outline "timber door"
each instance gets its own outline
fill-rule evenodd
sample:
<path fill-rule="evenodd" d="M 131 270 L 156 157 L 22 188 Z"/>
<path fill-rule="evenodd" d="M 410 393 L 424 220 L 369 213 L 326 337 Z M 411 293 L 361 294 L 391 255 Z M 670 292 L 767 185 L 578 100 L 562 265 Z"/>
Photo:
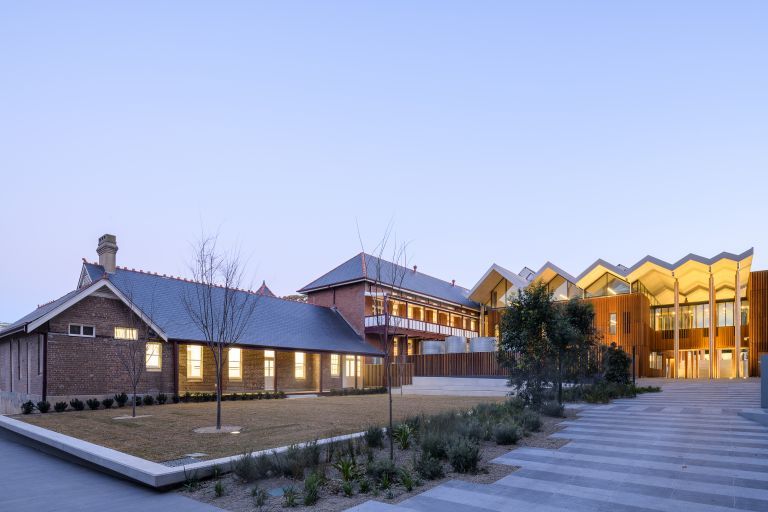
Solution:
<path fill-rule="evenodd" d="M 264 389 L 268 391 L 275 391 L 275 352 L 270 350 L 265 350 L 264 367 Z"/>
<path fill-rule="evenodd" d="M 343 377 L 343 382 L 342 384 L 344 388 L 355 388 L 355 377 L 356 373 L 355 356 L 345 356 L 345 361 Z"/>

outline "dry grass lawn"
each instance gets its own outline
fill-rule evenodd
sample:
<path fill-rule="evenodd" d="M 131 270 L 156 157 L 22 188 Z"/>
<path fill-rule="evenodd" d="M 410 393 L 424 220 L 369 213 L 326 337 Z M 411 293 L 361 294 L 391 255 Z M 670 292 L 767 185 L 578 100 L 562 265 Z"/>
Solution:
<path fill-rule="evenodd" d="M 192 431 L 197 428 L 215 425 L 215 403 L 175 404 L 137 408 L 137 415 L 152 415 L 148 417 L 119 421 L 112 418 L 130 413 L 130 408 L 90 411 L 39 414 L 16 416 L 20 420 L 101 445 L 157 462 L 175 459 L 190 453 L 201 452 L 212 458 L 237 454 L 247 450 L 260 450 L 360 431 L 371 425 L 385 425 L 387 418 L 387 395 L 372 395 L 294 399 L 222 402 L 223 424 L 243 426 L 241 434 L 199 434 Z M 503 398 L 481 397 L 424 396 L 394 394 L 393 407 L 396 420 L 412 415 L 435 413 L 448 410 L 466 410 L 481 402 L 502 401 Z"/>

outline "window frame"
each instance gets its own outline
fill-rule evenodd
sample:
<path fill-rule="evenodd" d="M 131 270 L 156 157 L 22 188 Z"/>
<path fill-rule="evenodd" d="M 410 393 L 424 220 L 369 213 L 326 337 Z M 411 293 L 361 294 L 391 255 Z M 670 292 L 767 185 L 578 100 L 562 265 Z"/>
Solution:
<path fill-rule="evenodd" d="M 330 354 L 330 375 L 333 377 L 337 377 L 341 376 L 341 356 L 338 354 Z"/>
<path fill-rule="evenodd" d="M 79 337 L 83 337 L 94 338 L 96 337 L 95 330 L 95 326 L 90 324 L 68 323 L 68 336 Z M 84 328 L 88 327 L 92 329 L 92 334 L 88 335 L 83 333 Z M 79 327 L 79 333 L 75 334 L 72 333 L 72 329 L 73 325 Z"/>
<path fill-rule="evenodd" d="M 113 338 L 117 340 L 121 340 L 134 341 L 138 340 L 138 328 L 133 327 L 114 326 L 113 331 Z M 126 332 L 124 336 L 118 336 L 118 330 L 122 330 Z M 131 330 L 135 337 L 129 337 L 128 334 Z"/>
<path fill-rule="evenodd" d="M 146 371 L 151 372 L 158 372 L 162 371 L 162 343 L 155 341 L 148 341 L 145 345 L 145 367 Z M 157 357 L 157 365 L 150 366 L 149 361 L 149 350 L 150 346 L 156 346 L 158 350 L 156 357 Z"/>
<path fill-rule="evenodd" d="M 608 327 L 609 335 L 616 335 L 618 330 L 618 318 L 616 312 L 610 312 L 609 315 Z"/>
<path fill-rule="evenodd" d="M 228 380 L 233 381 L 243 381 L 243 364 L 242 366 L 243 353 L 242 348 L 238 347 L 232 347 L 228 348 L 227 361 Z M 233 360 L 232 356 L 233 352 L 238 354 L 237 363 L 238 363 L 236 368 L 237 372 L 233 377 L 233 368 L 232 364 Z"/>
<path fill-rule="evenodd" d="M 294 378 L 297 380 L 306 380 L 306 353 L 302 352 L 294 352 Z"/>
<path fill-rule="evenodd" d="M 204 356 L 203 351 L 203 347 L 200 345 L 187 345 L 187 380 L 194 381 L 202 381 L 204 377 L 203 362 Z M 199 375 L 193 375 L 192 370 L 193 366 L 192 363 L 194 360 L 192 357 L 193 350 L 195 351 L 199 350 L 200 357 L 199 360 Z"/>

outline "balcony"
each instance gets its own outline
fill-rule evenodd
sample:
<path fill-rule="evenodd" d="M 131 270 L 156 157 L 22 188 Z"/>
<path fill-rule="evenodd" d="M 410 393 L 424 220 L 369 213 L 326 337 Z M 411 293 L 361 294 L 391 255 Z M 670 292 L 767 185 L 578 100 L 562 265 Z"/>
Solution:
<path fill-rule="evenodd" d="M 473 338 L 478 336 L 478 332 L 437 324 L 417 320 L 394 316 L 389 316 L 389 327 L 397 329 L 427 333 L 432 333 L 444 336 L 460 336 L 468 338 Z M 373 329 L 382 328 L 385 324 L 385 315 L 377 315 L 375 316 L 365 316 L 365 327 Z"/>

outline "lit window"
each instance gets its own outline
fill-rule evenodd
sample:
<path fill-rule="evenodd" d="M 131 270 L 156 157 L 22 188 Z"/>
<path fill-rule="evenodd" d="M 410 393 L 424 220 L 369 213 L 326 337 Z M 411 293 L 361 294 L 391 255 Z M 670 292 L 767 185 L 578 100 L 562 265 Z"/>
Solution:
<path fill-rule="evenodd" d="M 295 379 L 303 379 L 306 377 L 305 364 L 305 353 L 301 352 L 295 352 Z"/>
<path fill-rule="evenodd" d="M 345 356 L 345 375 L 349 377 L 355 377 L 355 356 Z"/>
<path fill-rule="evenodd" d="M 264 363 L 264 376 L 267 377 L 274 377 L 275 362 L 274 358 L 270 359 L 271 358 L 265 358 Z"/>
<path fill-rule="evenodd" d="M 273 350 L 265 350 L 264 353 L 264 357 L 274 359 L 275 357 L 275 351 Z"/>
<path fill-rule="evenodd" d="M 241 365 L 242 357 L 242 350 L 239 348 L 230 348 L 228 352 L 228 374 L 230 380 L 242 380 L 242 363 Z"/>
<path fill-rule="evenodd" d="M 162 347 L 159 342 L 147 342 L 146 345 L 146 354 L 145 358 L 146 368 L 149 371 L 157 371 L 161 370 L 161 361 Z"/>
<path fill-rule="evenodd" d="M 94 326 L 89 325 L 75 324 L 69 324 L 69 335 L 72 336 L 95 337 L 95 330 Z"/>
<path fill-rule="evenodd" d="M 399 338 L 395 337 L 393 340 L 393 348 L 392 355 L 396 357 L 399 355 Z"/>
<path fill-rule="evenodd" d="M 131 340 L 138 340 L 138 333 L 136 328 L 118 327 L 114 327 L 114 339 Z"/>
<path fill-rule="evenodd" d="M 330 370 L 331 376 L 338 377 L 340 374 L 340 356 L 337 354 L 331 354 L 330 359 Z"/>
<path fill-rule="evenodd" d="M 356 369 L 356 375 L 358 376 L 362 376 L 361 368 L 361 364 L 362 364 L 360 356 L 356 356 L 356 362 L 357 360 Z"/>
<path fill-rule="evenodd" d="M 413 343 L 414 343 L 412 339 L 408 339 L 407 342 L 407 355 L 413 355 Z"/>
<path fill-rule="evenodd" d="M 203 375 L 202 370 L 202 346 L 198 345 L 187 345 L 187 377 L 193 379 L 202 379 Z"/>
<path fill-rule="evenodd" d="M 617 314 L 615 313 L 610 313 L 609 320 L 609 334 L 615 335 L 617 332 Z"/>

